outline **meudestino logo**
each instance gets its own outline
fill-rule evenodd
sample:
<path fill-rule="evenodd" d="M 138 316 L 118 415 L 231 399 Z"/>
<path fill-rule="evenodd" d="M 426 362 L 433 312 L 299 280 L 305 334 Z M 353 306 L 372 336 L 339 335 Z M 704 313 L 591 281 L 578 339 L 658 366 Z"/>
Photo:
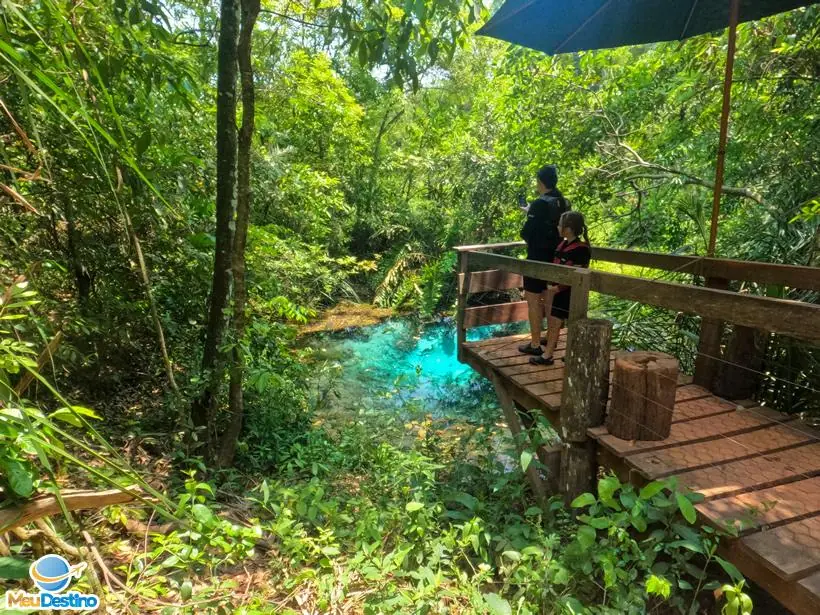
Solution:
<path fill-rule="evenodd" d="M 40 593 L 30 593 L 23 591 L 10 591 L 6 593 L 6 609 L 13 609 L 90 610 L 96 610 L 99 605 L 99 597 L 94 594 L 86 594 L 74 591 L 62 594 L 70 585 L 72 578 L 79 579 L 86 567 L 86 562 L 72 565 L 63 557 L 53 554 L 49 554 L 40 558 L 31 564 L 29 574 Z"/>

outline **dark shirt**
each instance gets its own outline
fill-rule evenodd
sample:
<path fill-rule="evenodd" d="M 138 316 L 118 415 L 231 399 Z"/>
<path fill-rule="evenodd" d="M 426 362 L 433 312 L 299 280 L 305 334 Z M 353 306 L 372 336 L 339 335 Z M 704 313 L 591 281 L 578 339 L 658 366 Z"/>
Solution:
<path fill-rule="evenodd" d="M 554 264 L 587 268 L 591 259 L 591 251 L 588 243 L 582 242 L 579 238 L 575 238 L 570 242 L 563 240 L 556 249 L 553 261 Z M 558 285 L 559 292 L 564 292 L 572 287 L 565 285 Z"/>
<path fill-rule="evenodd" d="M 561 214 L 567 210 L 566 202 L 561 194 L 555 195 L 546 193 L 530 203 L 527 219 L 521 231 L 521 236 L 527 244 L 527 259 L 545 262 L 551 262 L 556 248 L 561 240 L 557 227 Z"/>

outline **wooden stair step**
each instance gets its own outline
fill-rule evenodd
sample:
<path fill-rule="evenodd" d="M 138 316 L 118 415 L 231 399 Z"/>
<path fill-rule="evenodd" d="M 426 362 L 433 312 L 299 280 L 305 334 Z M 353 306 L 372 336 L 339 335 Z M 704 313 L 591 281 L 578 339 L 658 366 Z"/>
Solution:
<path fill-rule="evenodd" d="M 743 538 L 744 546 L 766 566 L 783 579 L 790 581 L 802 578 L 820 569 L 820 517 L 812 517 L 773 529 L 759 532 Z"/>
<path fill-rule="evenodd" d="M 803 478 L 820 475 L 820 442 L 814 442 L 806 445 L 766 455 L 678 474 L 680 484 L 700 493 L 708 500 L 771 487 Z"/>
<path fill-rule="evenodd" d="M 599 442 L 618 456 L 630 456 L 641 452 L 664 449 L 690 443 L 700 442 L 751 431 L 770 425 L 777 421 L 787 420 L 786 415 L 769 416 L 765 413 L 733 412 L 723 415 L 719 411 L 723 404 L 719 399 L 713 397 L 708 399 L 686 402 L 690 404 L 698 404 L 708 409 L 710 406 L 718 411 L 712 412 L 713 416 L 681 422 L 674 422 L 671 428 L 669 438 L 657 441 L 627 441 L 608 434 L 600 437 Z M 678 406 L 674 408 L 677 413 Z"/>
<path fill-rule="evenodd" d="M 816 436 L 789 425 L 774 425 L 763 429 L 735 436 L 728 436 L 700 443 L 684 445 L 662 450 L 637 454 L 627 458 L 628 463 L 650 480 L 697 469 L 753 457 L 790 448 L 813 441 Z"/>
<path fill-rule="evenodd" d="M 716 526 L 734 525 L 742 533 L 747 533 L 762 527 L 780 525 L 820 514 L 820 476 L 818 476 L 765 489 L 697 504 L 696 509 Z"/>

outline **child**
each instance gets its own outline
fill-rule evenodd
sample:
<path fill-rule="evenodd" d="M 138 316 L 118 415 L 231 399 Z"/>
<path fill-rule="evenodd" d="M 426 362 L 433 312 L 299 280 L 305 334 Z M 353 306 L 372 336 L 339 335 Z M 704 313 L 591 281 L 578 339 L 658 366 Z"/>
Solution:
<path fill-rule="evenodd" d="M 567 211 L 561 215 L 558 225 L 559 234 L 564 238 L 556 250 L 553 263 L 558 264 L 579 267 L 589 267 L 591 253 L 586 224 L 583 215 L 577 211 Z M 548 329 L 546 349 L 540 356 L 530 358 L 530 363 L 537 365 L 552 365 L 554 361 L 553 357 L 561 329 L 568 318 L 571 294 L 571 287 L 563 285 L 551 284 L 547 289 L 547 305 L 552 304 L 551 312 L 548 318 Z"/>

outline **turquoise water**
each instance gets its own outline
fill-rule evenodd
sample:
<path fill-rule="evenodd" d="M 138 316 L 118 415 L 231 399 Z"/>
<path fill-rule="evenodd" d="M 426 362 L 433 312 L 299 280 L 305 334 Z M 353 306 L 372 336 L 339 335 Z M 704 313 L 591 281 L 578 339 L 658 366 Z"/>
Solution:
<path fill-rule="evenodd" d="M 457 361 L 455 324 L 449 319 L 430 324 L 421 324 L 409 319 L 394 319 L 373 326 L 357 328 L 337 333 L 314 336 L 309 343 L 323 369 L 316 383 L 317 391 L 327 404 L 347 409 L 388 410 L 429 413 L 437 417 L 479 418 L 486 411 L 494 411 L 497 406 L 490 384 L 469 367 Z M 514 325 L 491 326 L 473 329 L 468 332 L 468 341 L 521 332 L 522 322 Z"/>

